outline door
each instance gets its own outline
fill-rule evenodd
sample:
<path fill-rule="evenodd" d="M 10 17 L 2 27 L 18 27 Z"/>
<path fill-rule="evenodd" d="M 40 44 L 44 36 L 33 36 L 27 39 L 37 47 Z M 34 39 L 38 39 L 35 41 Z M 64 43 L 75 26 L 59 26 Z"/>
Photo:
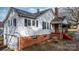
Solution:
<path fill-rule="evenodd" d="M 55 32 L 59 32 L 59 25 L 57 24 L 54 25 Z"/>
<path fill-rule="evenodd" d="M 8 41 L 8 47 L 13 50 L 16 50 L 17 48 L 17 37 L 13 36 L 9 36 Z"/>

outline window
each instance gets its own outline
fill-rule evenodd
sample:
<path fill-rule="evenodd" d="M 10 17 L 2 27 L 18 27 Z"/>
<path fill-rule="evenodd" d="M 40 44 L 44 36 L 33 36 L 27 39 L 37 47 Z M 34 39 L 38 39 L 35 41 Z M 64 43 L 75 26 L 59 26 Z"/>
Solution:
<path fill-rule="evenodd" d="M 10 20 L 8 20 L 8 26 L 10 26 Z"/>
<path fill-rule="evenodd" d="M 32 24 L 34 27 L 35 25 L 35 21 L 33 19 Z"/>
<path fill-rule="evenodd" d="M 11 26 L 12 24 L 12 19 L 11 21 Z"/>
<path fill-rule="evenodd" d="M 38 27 L 38 21 L 36 21 L 36 27 Z"/>
<path fill-rule="evenodd" d="M 47 22 L 42 22 L 42 29 L 50 29 L 50 24 Z"/>
<path fill-rule="evenodd" d="M 31 26 L 31 20 L 28 20 L 28 26 Z"/>
<path fill-rule="evenodd" d="M 49 23 L 47 23 L 47 29 L 49 29 Z"/>
<path fill-rule="evenodd" d="M 31 20 L 29 20 L 25 19 L 24 21 L 24 25 L 27 26 L 31 26 Z"/>
<path fill-rule="evenodd" d="M 13 21 L 13 25 L 16 26 L 16 19 L 14 17 Z"/>
<path fill-rule="evenodd" d="M 50 24 L 50 30 L 51 28 L 51 22 Z"/>
<path fill-rule="evenodd" d="M 12 26 L 12 21 L 14 20 L 8 20 L 8 26 Z"/>
<path fill-rule="evenodd" d="M 24 25 L 27 26 L 27 19 L 25 19 L 24 22 L 25 22 Z"/>
<path fill-rule="evenodd" d="M 46 22 L 42 22 L 42 29 L 46 29 Z"/>

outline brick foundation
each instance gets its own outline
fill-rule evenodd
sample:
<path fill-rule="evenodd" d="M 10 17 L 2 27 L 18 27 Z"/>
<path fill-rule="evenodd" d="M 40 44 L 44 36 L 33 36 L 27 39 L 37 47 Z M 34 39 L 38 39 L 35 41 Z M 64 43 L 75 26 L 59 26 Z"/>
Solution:
<path fill-rule="evenodd" d="M 51 32 L 50 34 L 44 35 L 31 36 L 27 37 L 19 37 L 18 40 L 18 50 L 21 50 L 25 48 L 34 44 L 38 44 L 43 41 L 50 39 L 57 40 L 61 39 L 60 33 L 55 33 Z M 19 40 L 20 40 L 20 41 L 19 42 Z"/>
<path fill-rule="evenodd" d="M 50 37 L 49 33 L 48 35 L 38 35 L 34 37 L 35 36 L 23 37 L 18 38 L 18 48 L 19 48 L 21 49 L 20 50 L 26 47 L 30 46 L 34 44 L 37 44 L 41 42 L 49 39 Z M 20 43 L 19 41 L 20 39 Z M 20 45 L 20 46 L 19 47 L 19 45 Z M 18 50 L 19 50 L 19 49 L 18 49 Z"/>

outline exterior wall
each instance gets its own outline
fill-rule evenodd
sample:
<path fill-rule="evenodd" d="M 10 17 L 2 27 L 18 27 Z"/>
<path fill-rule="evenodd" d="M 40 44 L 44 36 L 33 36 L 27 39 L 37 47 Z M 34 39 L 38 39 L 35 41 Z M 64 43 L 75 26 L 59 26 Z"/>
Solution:
<path fill-rule="evenodd" d="M 16 38 L 21 37 L 25 37 L 30 36 L 39 35 L 48 34 L 53 31 L 53 27 L 52 29 L 42 29 L 42 21 L 44 21 L 50 23 L 53 18 L 54 18 L 53 14 L 51 10 L 48 11 L 48 12 L 40 16 L 36 19 L 32 19 L 23 17 L 18 17 L 17 12 L 16 14 L 13 10 L 10 14 L 10 15 L 6 21 L 4 25 L 4 45 L 7 45 L 10 49 L 14 49 L 13 50 L 18 48 L 17 43 L 18 39 Z M 25 27 L 24 24 L 24 19 L 33 20 L 38 20 L 38 27 L 34 26 L 29 26 Z M 15 17 L 17 21 L 15 22 L 17 22 L 16 27 L 12 25 L 10 26 L 8 26 L 8 21 L 10 21 L 14 19 Z M 52 27 L 51 25 L 50 27 Z M 15 35 L 15 36 L 14 37 L 14 35 Z"/>
<path fill-rule="evenodd" d="M 14 18 L 18 19 L 18 17 L 16 13 L 12 10 L 7 20 L 5 21 L 4 26 L 4 45 L 6 45 L 10 48 L 12 49 L 16 48 L 16 45 L 13 44 L 16 44 L 17 39 L 18 38 L 14 36 L 14 33 L 17 32 L 17 27 L 13 27 L 15 26 L 11 25 L 11 21 L 13 24 L 13 20 Z M 10 24 L 8 24 L 8 21 L 10 21 Z"/>
<path fill-rule="evenodd" d="M 24 24 L 24 20 L 25 18 L 22 17 L 21 16 L 18 22 L 17 21 L 18 27 L 18 32 L 19 32 L 21 36 L 31 36 L 36 35 L 49 34 L 52 30 L 53 32 L 53 28 L 51 29 L 42 29 L 42 21 L 48 22 L 50 24 L 51 21 L 54 17 L 52 13 L 53 12 L 49 10 L 48 12 L 40 16 L 36 19 L 32 19 L 26 18 L 28 21 L 29 20 L 38 20 L 38 27 L 34 26 L 29 26 L 25 27 Z"/>
<path fill-rule="evenodd" d="M 48 40 L 50 38 L 50 34 L 46 34 L 48 35 L 38 35 L 34 38 L 31 36 L 26 37 L 22 37 L 18 38 L 18 49 L 16 50 L 21 50 L 27 47 L 35 44 L 39 44 L 41 42 Z M 20 42 L 19 40 L 20 38 Z"/>

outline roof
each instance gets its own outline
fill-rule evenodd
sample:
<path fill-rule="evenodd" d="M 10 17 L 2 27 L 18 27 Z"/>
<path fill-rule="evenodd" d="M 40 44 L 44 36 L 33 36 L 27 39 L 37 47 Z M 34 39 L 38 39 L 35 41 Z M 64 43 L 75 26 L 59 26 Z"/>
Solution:
<path fill-rule="evenodd" d="M 18 13 L 18 15 L 19 15 L 24 17 L 35 18 L 35 15 L 32 13 L 22 10 L 15 8 L 11 7 L 14 11 Z"/>
<path fill-rule="evenodd" d="M 38 13 L 32 13 L 22 10 L 12 7 L 11 7 L 4 21 L 5 22 L 9 16 L 10 12 L 13 10 L 18 13 L 19 16 L 30 18 L 34 19 L 45 13 L 50 10 L 52 11 L 53 14 L 53 12 L 52 9 L 47 9 L 43 11 L 41 11 Z"/>
<path fill-rule="evenodd" d="M 65 16 L 61 17 L 56 16 L 51 22 L 51 24 L 58 24 L 62 23 L 63 19 L 64 21 Z"/>
<path fill-rule="evenodd" d="M 3 22 L 0 22 L 0 28 L 4 27 L 3 26 Z"/>

